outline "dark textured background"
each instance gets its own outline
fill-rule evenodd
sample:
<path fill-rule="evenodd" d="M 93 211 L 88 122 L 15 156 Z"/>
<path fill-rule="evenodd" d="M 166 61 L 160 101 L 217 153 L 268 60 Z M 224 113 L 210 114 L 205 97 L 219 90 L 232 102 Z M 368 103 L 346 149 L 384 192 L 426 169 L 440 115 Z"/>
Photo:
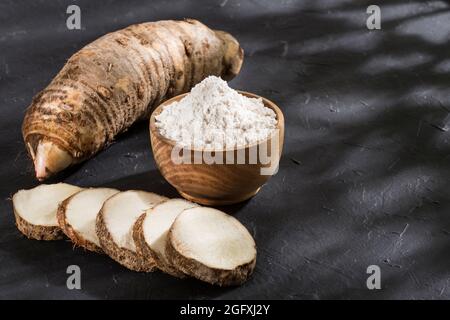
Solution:
<path fill-rule="evenodd" d="M 111 1 L 3 1 L 0 7 L 0 298 L 237 298 L 313 299 L 324 298 L 450 298 L 450 190 L 449 186 L 450 6 L 447 1 L 375 1 L 382 8 L 382 31 L 368 31 L 365 25 L 368 1 L 329 0 L 303 1 Z M 68 241 L 42 242 L 27 240 L 15 229 L 9 198 L 16 190 L 35 186 L 31 163 L 24 151 L 20 129 L 24 112 L 33 95 L 45 87 L 71 54 L 102 34 L 140 21 L 196 17 L 211 27 L 227 30 L 238 38 L 245 50 L 245 60 L 241 74 L 230 83 L 233 87 L 260 94 L 276 102 L 284 112 L 286 120 L 285 150 L 279 173 L 251 200 L 238 206 L 224 208 L 246 225 L 255 237 L 259 250 L 256 270 L 251 280 L 239 288 L 216 288 L 191 279 L 179 280 L 161 273 L 143 274 L 128 271 L 105 256 L 74 249 Z M 113 186 L 125 189 L 140 188 L 171 196 L 177 194 L 157 172 L 150 150 L 146 123 L 140 123 L 117 139 L 117 143 L 59 179 L 82 186 Z M 72 3 L 80 5 L 82 12 L 82 31 L 66 30 L 66 6 Z M 66 267 L 71 264 L 80 265 L 82 272 L 82 291 L 66 290 Z M 382 273 L 382 290 L 369 291 L 366 287 L 366 268 L 372 264 L 380 265 Z"/>

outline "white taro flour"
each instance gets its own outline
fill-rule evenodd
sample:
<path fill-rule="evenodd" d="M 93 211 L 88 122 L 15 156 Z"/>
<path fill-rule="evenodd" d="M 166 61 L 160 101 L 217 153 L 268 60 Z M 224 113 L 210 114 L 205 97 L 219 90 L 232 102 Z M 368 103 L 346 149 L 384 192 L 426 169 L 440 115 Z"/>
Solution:
<path fill-rule="evenodd" d="M 273 110 L 264 106 L 262 99 L 249 98 L 242 95 L 228 86 L 227 82 L 218 77 L 209 76 L 193 88 L 190 93 L 180 100 L 164 107 L 162 111 L 156 118 L 156 125 L 163 136 L 177 142 L 182 146 L 213 150 L 218 150 L 227 147 L 242 146 L 264 140 L 271 134 L 276 127 L 277 120 Z"/>

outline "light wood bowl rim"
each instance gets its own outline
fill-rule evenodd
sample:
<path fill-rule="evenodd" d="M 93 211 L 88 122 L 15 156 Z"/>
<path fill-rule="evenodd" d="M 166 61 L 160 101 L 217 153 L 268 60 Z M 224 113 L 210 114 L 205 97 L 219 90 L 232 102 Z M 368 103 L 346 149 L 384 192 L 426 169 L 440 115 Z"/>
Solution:
<path fill-rule="evenodd" d="M 161 140 L 173 147 L 178 143 L 171 139 L 167 138 L 161 134 L 156 126 L 156 122 L 155 118 L 162 110 L 166 106 L 185 97 L 189 93 L 184 93 L 168 99 L 162 103 L 155 108 L 151 115 L 150 120 L 150 133 L 151 135 L 155 134 L 159 140 Z M 277 121 L 276 128 L 279 132 L 283 132 L 284 126 L 284 116 L 281 110 L 275 103 L 268 99 L 259 95 L 245 91 L 239 90 L 235 90 L 245 96 L 252 98 L 261 98 L 265 106 L 271 109 L 275 112 Z M 268 136 L 266 139 L 258 141 L 252 144 L 249 144 L 237 147 L 221 149 L 200 149 L 188 147 L 183 148 L 189 151 L 200 152 L 221 152 L 234 151 L 251 148 L 268 141 L 272 139 L 276 130 L 274 133 Z"/>

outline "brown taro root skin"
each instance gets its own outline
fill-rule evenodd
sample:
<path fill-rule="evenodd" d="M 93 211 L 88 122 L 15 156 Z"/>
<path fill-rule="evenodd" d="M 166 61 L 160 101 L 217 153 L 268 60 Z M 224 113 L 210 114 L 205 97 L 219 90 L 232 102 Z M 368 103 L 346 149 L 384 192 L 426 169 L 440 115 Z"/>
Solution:
<path fill-rule="evenodd" d="M 103 36 L 83 48 L 71 57 L 63 68 L 46 88 L 35 96 L 26 113 L 22 128 L 24 140 L 31 157 L 35 160 L 37 146 L 44 141 L 49 141 L 68 154 L 70 164 L 77 163 L 90 157 L 113 141 L 116 135 L 126 130 L 136 121 L 148 117 L 152 108 L 168 98 L 188 91 L 196 84 L 209 75 L 216 75 L 228 80 L 232 78 L 239 72 L 243 58 L 243 51 L 236 40 L 224 31 L 213 31 L 198 21 L 189 19 L 182 21 L 163 21 L 138 24 Z M 58 171 L 64 169 L 54 164 Z"/>

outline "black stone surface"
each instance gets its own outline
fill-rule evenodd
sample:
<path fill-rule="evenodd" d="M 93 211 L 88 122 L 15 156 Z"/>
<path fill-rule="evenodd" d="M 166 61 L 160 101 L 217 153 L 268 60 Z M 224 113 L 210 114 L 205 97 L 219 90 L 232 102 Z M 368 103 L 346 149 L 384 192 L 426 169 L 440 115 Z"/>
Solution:
<path fill-rule="evenodd" d="M 322 0 L 312 1 L 135 1 L 4 1 L 0 3 L 0 298 L 77 299 L 133 298 L 140 299 L 183 298 L 263 298 L 286 299 L 354 298 L 395 299 L 450 298 L 450 190 L 449 186 L 450 38 L 450 7 L 447 1 L 375 1 L 381 6 L 382 30 L 368 31 L 366 7 L 374 1 Z M 161 273 L 143 274 L 128 271 L 105 256 L 74 249 L 68 241 L 42 242 L 24 239 L 15 228 L 10 197 L 16 190 L 37 185 L 22 141 L 21 124 L 24 112 L 34 94 L 43 89 L 73 53 L 102 34 L 139 22 L 195 17 L 212 27 L 229 31 L 239 39 L 245 50 L 245 61 L 241 74 L 230 83 L 233 87 L 262 95 L 276 102 L 283 110 L 286 120 L 285 148 L 279 173 L 250 201 L 224 209 L 244 223 L 255 237 L 258 247 L 258 262 L 253 278 L 240 288 L 218 288 L 193 280 L 179 280 Z M 177 195 L 156 170 L 149 145 L 147 123 L 140 123 L 118 138 L 116 143 L 100 154 L 57 179 L 83 186 L 111 186 L 127 189 L 141 188 L 170 196 Z M 82 9 L 82 30 L 72 32 L 66 28 L 66 7 L 73 2 Z M 68 290 L 66 268 L 72 264 L 80 265 L 82 272 L 82 290 Z M 373 263 L 381 268 L 381 290 L 368 290 L 366 268 Z"/>

